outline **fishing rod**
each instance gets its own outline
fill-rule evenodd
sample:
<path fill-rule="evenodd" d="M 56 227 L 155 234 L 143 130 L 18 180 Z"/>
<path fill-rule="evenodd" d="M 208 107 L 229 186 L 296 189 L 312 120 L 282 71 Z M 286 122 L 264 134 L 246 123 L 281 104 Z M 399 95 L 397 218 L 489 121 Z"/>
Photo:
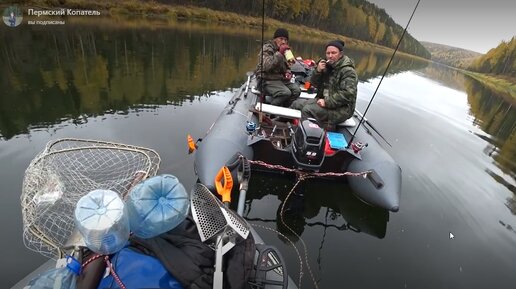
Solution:
<path fill-rule="evenodd" d="M 373 127 L 365 118 L 365 116 L 367 113 L 373 100 L 374 100 L 376 94 L 389 68 L 398 49 L 412 19 L 415 13 L 420 2 L 420 0 L 418 0 L 406 25 L 394 51 L 382 76 L 374 92 L 372 97 L 367 106 L 366 109 L 361 117 L 360 121 L 351 138 L 349 142 L 348 143 L 348 148 L 350 147 L 355 136 L 362 123 L 365 122 L 370 125 L 373 130 L 375 130 L 386 143 L 390 145 L 382 135 L 375 129 Z"/>
<path fill-rule="evenodd" d="M 263 76 L 263 67 L 264 53 L 263 49 L 264 41 L 264 33 L 265 27 L 264 29 L 265 23 L 265 0 L 263 0 L 262 3 L 262 16 L 261 43 L 261 51 L 260 68 L 261 66 L 260 73 L 260 89 L 261 93 L 264 93 L 263 88 L 263 80 L 262 82 Z"/>
<path fill-rule="evenodd" d="M 368 119 L 363 116 L 359 111 L 355 109 L 355 114 L 361 118 L 365 123 L 369 125 L 371 129 L 377 133 L 391 148 L 393 146 L 388 142 L 386 138 L 382 136 L 382 135 L 368 120 Z M 369 130 L 368 131 L 369 133 Z"/>
<path fill-rule="evenodd" d="M 261 45 L 260 66 L 260 71 L 259 88 L 260 92 L 263 96 L 263 98 L 259 98 L 259 108 L 260 112 L 259 117 L 259 123 L 261 123 L 262 119 L 262 107 L 263 103 L 265 100 L 263 80 L 263 67 L 264 53 L 263 49 L 264 41 L 265 10 L 265 0 L 262 0 L 262 16 Z"/>

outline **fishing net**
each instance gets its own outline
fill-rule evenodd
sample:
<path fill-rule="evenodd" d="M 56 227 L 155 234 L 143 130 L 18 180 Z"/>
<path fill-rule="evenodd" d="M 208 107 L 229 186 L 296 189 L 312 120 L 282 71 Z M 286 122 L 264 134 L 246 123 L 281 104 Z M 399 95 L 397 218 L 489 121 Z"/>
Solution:
<path fill-rule="evenodd" d="M 33 159 L 26 171 L 24 177 L 21 198 L 24 243 L 26 247 L 47 257 L 54 258 L 61 257 L 65 247 L 70 246 L 71 238 L 76 237 L 74 233 L 74 212 L 77 201 L 83 196 L 95 189 L 105 189 L 115 191 L 123 198 L 134 185 L 145 178 L 155 176 L 159 167 L 160 157 L 154 150 L 130 145 L 91 140 L 71 139 L 59 139 L 48 143 L 45 149 Z"/>

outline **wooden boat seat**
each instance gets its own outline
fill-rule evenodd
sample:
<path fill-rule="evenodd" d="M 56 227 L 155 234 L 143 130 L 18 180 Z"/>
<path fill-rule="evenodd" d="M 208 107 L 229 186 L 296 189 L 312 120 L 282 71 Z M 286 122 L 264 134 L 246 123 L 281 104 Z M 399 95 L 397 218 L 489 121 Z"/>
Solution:
<path fill-rule="evenodd" d="M 355 120 L 353 119 L 355 118 L 350 118 L 348 119 L 343 122 L 337 124 L 337 127 L 355 127 L 357 124 Z"/>
<path fill-rule="evenodd" d="M 304 99 L 311 99 L 315 98 L 316 94 L 317 93 L 309 93 L 305 91 L 302 91 L 299 97 L 299 98 Z"/>
<path fill-rule="evenodd" d="M 337 127 L 354 127 L 358 124 L 356 122 L 353 118 L 349 118 L 343 122 L 337 124 Z M 304 99 L 311 99 L 315 98 L 316 94 L 317 93 L 308 93 L 304 91 L 302 91 L 299 97 L 299 98 Z"/>
<path fill-rule="evenodd" d="M 275 114 L 273 115 L 289 118 L 296 118 L 301 119 L 301 112 L 298 110 L 277 106 L 264 103 L 262 106 L 262 111 L 266 113 Z M 357 124 L 354 118 L 350 118 L 345 121 L 337 124 L 337 127 L 355 127 Z M 303 90 L 298 98 L 305 99 L 312 99 L 316 97 L 316 93 L 308 93 Z M 259 95 L 261 92 L 254 87 L 252 87 L 251 92 Z M 259 112 L 259 104 L 257 104 L 255 108 Z"/>
<path fill-rule="evenodd" d="M 259 96 L 261 95 L 261 91 L 257 89 L 257 88 L 253 86 L 252 88 L 251 86 L 251 91 L 252 93 L 257 95 Z M 272 101 L 272 96 L 270 95 L 266 95 L 264 98 L 264 103 L 270 104 Z"/>
<path fill-rule="evenodd" d="M 261 111 L 265 113 L 271 114 L 276 116 L 288 118 L 293 119 L 300 119 L 301 117 L 301 111 L 299 110 L 284 107 L 263 103 L 261 105 Z M 260 103 L 256 103 L 255 110 L 259 112 L 260 110 Z"/>
<path fill-rule="evenodd" d="M 251 92 L 254 94 L 259 95 L 261 94 L 260 90 L 259 90 L 254 86 L 251 87 Z"/>

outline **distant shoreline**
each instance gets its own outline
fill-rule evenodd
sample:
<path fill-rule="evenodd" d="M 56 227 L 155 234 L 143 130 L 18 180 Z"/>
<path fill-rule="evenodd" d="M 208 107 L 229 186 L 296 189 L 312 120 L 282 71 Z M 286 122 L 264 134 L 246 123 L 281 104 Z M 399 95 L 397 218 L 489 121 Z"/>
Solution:
<path fill-rule="evenodd" d="M 458 70 L 467 75 L 481 82 L 485 85 L 494 90 L 502 93 L 507 95 L 511 97 L 512 103 L 516 104 L 516 79 L 502 76 L 485 74 L 466 70 L 458 69 Z"/>
<path fill-rule="evenodd" d="M 147 18 L 157 17 L 164 18 L 201 20 L 208 22 L 214 22 L 233 25 L 237 24 L 259 29 L 262 25 L 262 19 L 248 16 L 242 16 L 232 12 L 223 12 L 201 7 L 194 7 L 162 4 L 154 2 L 143 2 L 136 0 L 124 0 L 112 2 L 97 0 L 30 0 L 23 3 L 23 7 L 27 8 L 50 9 L 58 9 L 62 6 L 71 9 L 96 10 L 101 11 L 102 16 L 111 16 L 124 15 L 128 16 L 135 15 Z M 279 27 L 283 27 L 289 30 L 293 34 L 301 35 L 304 38 L 323 43 L 331 39 L 340 39 L 346 42 L 346 45 L 355 49 L 366 50 L 374 49 L 387 54 L 392 54 L 393 49 L 376 44 L 303 26 L 285 23 L 266 17 L 265 22 L 266 31 L 269 32 Z M 484 83 L 493 89 L 508 94 L 514 99 L 516 99 L 516 79 L 509 79 L 494 75 L 489 75 L 468 71 L 450 66 Z M 430 60 L 406 53 L 398 51 L 396 53 L 403 56 L 431 62 Z"/>
<path fill-rule="evenodd" d="M 27 8 L 50 9 L 61 9 L 63 5 L 68 9 L 73 9 L 96 10 L 101 11 L 102 16 L 115 16 L 119 15 L 166 18 L 199 20 L 209 22 L 215 22 L 233 25 L 247 26 L 261 30 L 263 19 L 249 16 L 244 16 L 231 12 L 224 12 L 196 6 L 188 6 L 170 5 L 153 2 L 143 2 L 136 0 L 123 0 L 114 2 L 95 0 L 90 1 L 84 0 L 29 0 L 22 4 L 26 13 Z M 284 23 L 267 17 L 265 20 L 266 33 L 270 32 L 279 27 L 283 27 L 287 29 L 294 35 L 299 35 L 310 40 L 323 43 L 333 39 L 339 39 L 344 40 L 347 46 L 362 50 L 374 49 L 386 53 L 392 53 L 394 49 L 369 42 L 356 39 L 303 26 Z M 397 51 L 397 54 L 428 61 L 429 60 L 407 53 Z"/>

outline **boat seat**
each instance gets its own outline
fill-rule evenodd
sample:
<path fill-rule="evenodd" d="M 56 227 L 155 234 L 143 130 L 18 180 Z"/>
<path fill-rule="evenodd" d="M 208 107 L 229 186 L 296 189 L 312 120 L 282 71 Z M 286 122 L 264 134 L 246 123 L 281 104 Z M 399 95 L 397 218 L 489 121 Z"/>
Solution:
<path fill-rule="evenodd" d="M 304 99 L 311 99 L 315 98 L 316 94 L 317 93 L 309 93 L 305 91 L 301 91 L 299 98 Z M 257 95 L 261 95 L 261 91 L 256 88 L 257 87 L 253 87 L 255 86 L 251 87 L 251 92 Z M 269 97 L 271 96 L 267 96 L 265 97 Z"/>
<path fill-rule="evenodd" d="M 266 95 L 264 99 L 264 103 L 270 104 L 272 101 L 273 97 L 270 95 Z M 259 96 L 261 95 L 261 91 L 257 89 L 254 86 L 251 88 L 251 92 Z"/>
<path fill-rule="evenodd" d="M 310 93 L 303 91 L 302 91 L 299 97 L 299 98 L 304 99 L 311 99 L 315 98 L 316 94 L 317 93 Z"/>
<path fill-rule="evenodd" d="M 301 111 L 299 110 L 284 107 L 263 103 L 261 105 L 261 111 L 265 113 L 271 114 L 276 116 L 288 118 L 293 119 L 300 119 L 301 117 Z M 260 111 L 260 103 L 257 103 L 255 107 L 255 111 Z"/>
<path fill-rule="evenodd" d="M 337 127 L 355 127 L 357 124 L 355 120 L 353 119 L 355 118 L 350 118 L 348 119 L 343 122 L 337 124 Z"/>
<path fill-rule="evenodd" d="M 350 118 L 342 122 L 337 124 L 337 127 L 354 127 L 357 125 L 356 121 L 352 118 Z M 301 92 L 299 98 L 306 99 L 311 99 L 315 98 L 316 94 L 317 93 L 313 93 Z"/>
<path fill-rule="evenodd" d="M 306 92 L 306 88 L 305 91 L 301 91 L 299 98 L 302 99 L 311 99 L 315 98 L 316 94 L 317 93 L 310 93 Z M 257 88 L 253 86 L 251 89 L 251 92 L 257 95 L 261 95 L 261 91 L 257 89 Z M 272 99 L 272 96 L 270 95 L 266 95 L 265 98 L 265 103 L 271 103 Z"/>
<path fill-rule="evenodd" d="M 251 87 L 251 91 L 253 94 L 260 95 L 261 93 L 261 91 L 259 90 L 254 86 Z"/>
<path fill-rule="evenodd" d="M 301 119 L 301 111 L 297 110 L 278 106 L 267 104 L 270 103 L 271 96 L 265 96 L 265 103 L 262 104 L 262 111 L 266 113 L 275 114 L 273 115 L 280 116 L 290 118 L 296 118 Z M 355 127 L 357 124 L 353 118 L 349 118 L 343 122 L 337 124 L 337 127 Z M 298 98 L 305 99 L 312 99 L 316 97 L 316 93 L 308 93 L 303 90 Z M 251 92 L 258 95 L 262 93 L 253 86 L 251 89 Z M 258 112 L 259 110 L 259 102 L 255 107 Z"/>

